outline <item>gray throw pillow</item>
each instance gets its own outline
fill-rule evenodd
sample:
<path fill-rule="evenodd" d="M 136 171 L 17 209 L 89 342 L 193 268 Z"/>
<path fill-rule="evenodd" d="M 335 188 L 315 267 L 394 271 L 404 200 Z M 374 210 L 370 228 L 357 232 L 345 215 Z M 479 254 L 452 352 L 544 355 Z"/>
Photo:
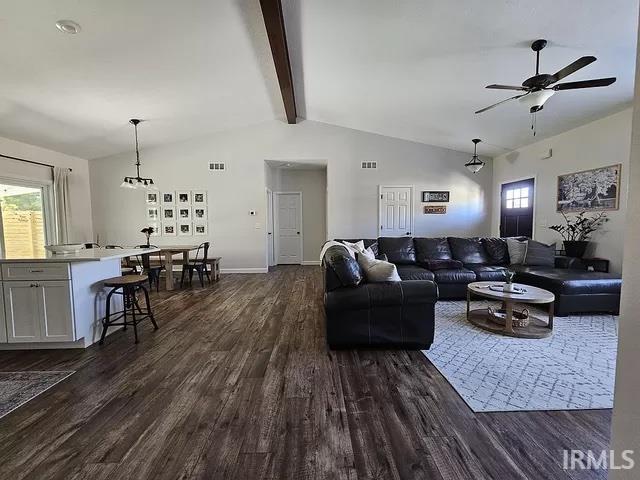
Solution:
<path fill-rule="evenodd" d="M 510 260 L 510 265 L 516 265 L 523 264 L 525 259 L 527 247 L 527 241 L 521 241 L 511 238 L 507 238 L 507 244 Z"/>
<path fill-rule="evenodd" d="M 357 257 L 358 263 L 362 270 L 367 281 L 372 283 L 379 282 L 397 282 L 401 281 L 395 264 L 381 260 L 373 259 L 364 255 L 358 255 Z"/>
<path fill-rule="evenodd" d="M 537 241 L 528 240 L 524 264 L 534 266 L 545 266 L 554 267 L 555 263 L 555 252 L 556 246 L 555 244 L 547 245 Z"/>

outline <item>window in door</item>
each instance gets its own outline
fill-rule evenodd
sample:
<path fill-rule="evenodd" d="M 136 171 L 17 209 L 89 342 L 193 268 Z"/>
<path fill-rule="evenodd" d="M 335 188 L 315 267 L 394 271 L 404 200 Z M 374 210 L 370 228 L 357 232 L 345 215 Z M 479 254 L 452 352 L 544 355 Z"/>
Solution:
<path fill-rule="evenodd" d="M 47 243 L 47 221 L 45 217 L 47 209 L 45 208 L 47 187 L 29 186 L 16 184 L 0 183 L 0 254 L 5 258 L 13 257 L 18 258 L 40 257 L 44 255 L 45 251 L 44 247 Z"/>
<path fill-rule="evenodd" d="M 519 208 L 528 208 L 530 203 L 529 198 L 529 186 L 519 188 L 515 188 L 506 190 L 506 209 Z"/>

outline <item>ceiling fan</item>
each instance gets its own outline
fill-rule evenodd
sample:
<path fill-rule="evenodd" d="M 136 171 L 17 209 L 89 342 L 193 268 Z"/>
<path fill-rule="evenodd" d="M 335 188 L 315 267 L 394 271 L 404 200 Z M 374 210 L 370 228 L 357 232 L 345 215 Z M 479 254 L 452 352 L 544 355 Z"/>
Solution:
<path fill-rule="evenodd" d="M 554 74 L 539 73 L 540 57 L 540 51 L 548 44 L 546 39 L 538 39 L 532 43 L 531 48 L 536 54 L 536 71 L 535 75 L 525 80 L 521 86 L 516 86 L 493 84 L 485 87 L 489 89 L 512 90 L 524 92 L 474 112 L 478 114 L 484 112 L 504 103 L 517 99 L 529 108 L 532 114 L 542 110 L 545 102 L 558 91 L 608 86 L 616 81 L 616 77 L 604 78 L 555 84 L 560 80 L 596 61 L 595 56 L 583 56 Z"/>

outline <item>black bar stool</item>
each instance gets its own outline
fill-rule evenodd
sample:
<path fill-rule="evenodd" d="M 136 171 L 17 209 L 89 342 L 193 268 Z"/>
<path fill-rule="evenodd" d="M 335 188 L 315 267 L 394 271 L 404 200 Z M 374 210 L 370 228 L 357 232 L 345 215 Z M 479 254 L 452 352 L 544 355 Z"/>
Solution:
<path fill-rule="evenodd" d="M 124 275 L 126 276 L 115 277 L 104 280 L 104 286 L 108 287 L 112 287 L 106 298 L 106 316 L 102 321 L 103 325 L 103 329 L 99 344 L 103 345 L 109 326 L 123 326 L 125 330 L 128 325 L 132 325 L 134 329 L 135 343 L 138 343 L 138 339 L 137 324 L 148 317 L 157 331 L 158 327 L 153 315 L 150 304 L 148 291 L 145 285 L 149 278 L 145 275 Z M 124 309 L 118 312 L 111 312 L 111 298 L 115 294 L 119 294 L 123 295 Z M 136 294 L 139 290 L 143 291 L 146 303 L 146 310 L 142 310 L 138 302 Z M 122 288 L 122 292 L 117 291 Z M 130 320 L 126 319 L 130 316 Z M 123 319 L 118 323 L 117 321 Z"/>

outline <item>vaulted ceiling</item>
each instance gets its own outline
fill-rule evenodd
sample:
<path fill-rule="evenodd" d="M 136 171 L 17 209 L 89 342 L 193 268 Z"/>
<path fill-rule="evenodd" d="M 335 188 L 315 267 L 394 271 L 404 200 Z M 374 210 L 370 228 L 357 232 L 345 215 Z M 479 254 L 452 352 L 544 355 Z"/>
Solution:
<path fill-rule="evenodd" d="M 566 79 L 571 81 L 615 75 L 619 79 L 611 87 L 560 92 L 549 100 L 537 118 L 538 138 L 556 134 L 628 106 L 632 100 L 638 11 L 637 0 L 586 1 L 556 0 L 486 0 L 415 0 L 393 1 L 282 0 L 299 117 L 465 151 L 472 151 L 471 137 L 484 138 L 484 154 L 498 154 L 533 141 L 528 110 L 516 101 L 477 116 L 473 111 L 510 96 L 511 92 L 486 90 L 484 86 L 491 83 L 519 84 L 533 74 L 535 58 L 528 45 L 536 38 L 548 38 L 549 46 L 542 52 L 541 71 L 552 73 L 583 55 L 595 55 L 599 60 Z M 285 114 L 258 0 L 109 0 L 0 0 L 0 135 L 90 159 L 131 149 L 132 131 L 126 120 L 136 116 L 150 121 L 139 128 L 146 147 L 274 119 L 284 120 Z M 55 27 L 56 20 L 69 18 L 83 26 L 78 35 L 61 34 Z"/>

